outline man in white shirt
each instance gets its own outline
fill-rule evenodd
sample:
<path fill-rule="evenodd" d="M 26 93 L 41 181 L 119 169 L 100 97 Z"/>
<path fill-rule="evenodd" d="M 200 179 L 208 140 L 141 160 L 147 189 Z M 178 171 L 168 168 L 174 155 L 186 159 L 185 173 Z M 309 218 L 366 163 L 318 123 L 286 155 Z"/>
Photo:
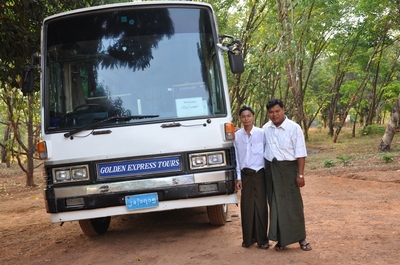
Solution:
<path fill-rule="evenodd" d="M 269 249 L 269 242 L 266 233 L 268 222 L 268 214 L 265 181 L 264 159 L 263 157 L 265 141 L 263 129 L 253 126 L 254 117 L 254 111 L 251 107 L 243 106 L 239 111 L 240 119 L 244 127 L 236 132 L 234 141 L 236 154 L 237 172 L 237 181 L 236 186 L 241 192 L 241 196 L 240 205 L 241 209 L 242 231 L 243 240 L 242 247 L 248 247 L 256 242 L 261 249 Z"/>
<path fill-rule="evenodd" d="M 286 117 L 283 102 L 279 99 L 271 99 L 267 105 L 268 115 L 271 120 L 262 127 L 265 133 L 266 145 L 264 153 L 266 176 L 266 182 L 268 201 L 270 208 L 270 226 L 268 236 L 270 240 L 276 241 L 275 250 L 283 250 L 285 246 L 298 242 L 303 250 L 307 251 L 312 249 L 310 244 L 306 240 L 306 236 L 303 203 L 300 188 L 305 185 L 304 175 L 305 161 L 307 154 L 304 135 L 300 126 Z"/>

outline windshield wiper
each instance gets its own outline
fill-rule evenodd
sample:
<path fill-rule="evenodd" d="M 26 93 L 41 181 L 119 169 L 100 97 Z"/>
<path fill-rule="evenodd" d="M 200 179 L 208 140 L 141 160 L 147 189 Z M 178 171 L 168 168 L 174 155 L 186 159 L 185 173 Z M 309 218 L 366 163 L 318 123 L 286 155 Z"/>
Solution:
<path fill-rule="evenodd" d="M 132 115 L 130 116 L 114 116 L 106 118 L 97 122 L 77 129 L 70 132 L 64 134 L 64 137 L 67 138 L 79 132 L 86 130 L 91 129 L 102 123 L 113 120 L 120 121 L 128 121 L 134 119 L 138 119 L 155 118 L 160 116 L 158 115 Z"/>

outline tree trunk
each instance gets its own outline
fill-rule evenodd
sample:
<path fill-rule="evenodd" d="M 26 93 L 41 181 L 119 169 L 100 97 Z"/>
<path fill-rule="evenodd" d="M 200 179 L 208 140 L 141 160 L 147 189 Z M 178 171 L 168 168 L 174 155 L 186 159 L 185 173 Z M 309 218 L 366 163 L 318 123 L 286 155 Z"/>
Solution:
<path fill-rule="evenodd" d="M 34 145 L 36 137 L 33 135 L 34 131 L 33 128 L 34 128 L 33 124 L 34 100 L 32 93 L 29 93 L 27 97 L 28 102 L 26 111 L 26 120 L 24 124 L 26 123 L 27 134 L 27 139 L 23 139 L 20 132 L 20 124 L 22 124 L 19 116 L 16 120 L 12 120 L 11 123 L 13 131 L 13 135 L 14 139 L 18 142 L 18 152 L 16 156 L 17 161 L 19 166 L 26 175 L 26 186 L 35 186 L 34 181 L 33 175 L 34 171 L 34 162 L 33 158 L 35 150 L 35 146 Z M 26 168 L 22 159 L 23 155 L 25 156 L 27 161 Z M 9 110 L 9 113 L 13 113 L 12 106 L 8 106 Z"/>
<path fill-rule="evenodd" d="M 332 136 L 334 135 L 334 128 L 336 108 L 336 104 L 338 97 L 338 93 L 335 93 L 332 97 L 331 102 L 329 105 L 328 117 L 328 121 L 329 135 Z"/>
<path fill-rule="evenodd" d="M 340 94 L 339 94 L 341 83 L 342 85 L 345 75 L 345 71 L 340 70 L 340 64 L 337 69 L 337 73 L 335 79 L 332 90 L 333 94 L 331 100 L 329 108 L 328 117 L 329 136 L 334 136 L 334 127 L 336 119 L 336 108 L 337 104 L 339 101 Z"/>
<path fill-rule="evenodd" d="M 377 60 L 375 72 L 373 79 L 371 88 L 370 103 L 370 107 L 366 121 L 366 125 L 372 125 L 376 112 L 376 109 L 378 105 L 378 97 L 377 92 L 378 80 L 380 72 L 380 63 L 382 58 L 383 52 L 383 48 L 379 53 L 379 60 Z"/>
<path fill-rule="evenodd" d="M 1 152 L 1 163 L 5 163 L 8 169 L 10 166 L 10 156 L 7 154 L 9 153 L 8 148 L 8 144 L 5 143 L 9 142 L 11 134 L 11 127 L 9 123 L 5 128 L 3 141 L 4 145 Z"/>
<path fill-rule="evenodd" d="M 368 68 L 365 76 L 361 83 L 356 90 L 350 100 L 344 113 L 341 118 L 341 120 L 336 130 L 332 140 L 333 143 L 336 143 L 339 135 L 344 124 L 347 116 L 352 106 L 355 101 L 358 94 L 361 88 L 361 87 L 365 86 L 365 83 L 368 77 Z"/>
<path fill-rule="evenodd" d="M 386 127 L 386 129 L 381 141 L 379 148 L 379 150 L 383 152 L 386 152 L 390 151 L 390 147 L 395 134 L 397 125 L 400 117 L 400 94 L 399 94 L 395 105 L 391 113 L 390 119 Z"/>
<path fill-rule="evenodd" d="M 28 121 L 27 128 L 28 136 L 27 143 L 28 141 L 27 160 L 26 181 L 26 185 L 29 186 L 33 186 L 35 185 L 33 176 L 34 170 L 34 162 L 33 158 L 35 150 L 34 142 L 35 136 L 34 138 L 33 127 L 33 111 L 28 111 Z M 28 105 L 29 107 L 33 105 L 34 104 L 34 100 L 32 94 L 28 94 Z"/>

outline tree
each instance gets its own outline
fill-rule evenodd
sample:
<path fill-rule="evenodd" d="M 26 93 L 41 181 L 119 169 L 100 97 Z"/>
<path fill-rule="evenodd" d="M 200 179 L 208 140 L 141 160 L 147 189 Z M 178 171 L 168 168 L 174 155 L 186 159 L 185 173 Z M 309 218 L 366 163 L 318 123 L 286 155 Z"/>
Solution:
<path fill-rule="evenodd" d="M 389 151 L 390 149 L 391 144 L 395 134 L 398 123 L 400 119 L 400 94 L 399 94 L 395 105 L 391 113 L 390 119 L 386 127 L 386 129 L 381 141 L 379 148 L 380 151 L 385 152 Z"/>
<path fill-rule="evenodd" d="M 365 22 L 368 27 L 365 37 L 366 44 L 369 46 L 369 59 L 365 64 L 364 75 L 349 101 L 345 111 L 342 116 L 334 135 L 332 141 L 336 142 L 350 109 L 361 91 L 367 83 L 371 74 L 374 61 L 379 62 L 380 56 L 379 57 L 380 52 L 393 43 L 391 34 L 390 33 L 394 26 L 394 22 L 399 20 L 400 14 L 397 10 L 393 10 L 393 13 L 389 12 L 389 15 L 384 15 L 387 13 L 386 9 L 381 11 L 383 13 L 379 13 L 376 17 L 376 10 L 370 10 L 368 7 L 365 12 L 367 18 Z M 375 103 L 374 101 L 371 107 L 374 107 Z M 375 63 L 375 65 L 380 65 L 376 63 Z M 379 66 L 375 67 L 379 69 Z M 377 87 L 373 85 L 374 88 Z"/>
<path fill-rule="evenodd" d="M 0 24 L 0 59 L 2 63 L 0 70 L 0 86 L 1 84 L 0 97 L 7 107 L 8 125 L 12 132 L 12 139 L 4 139 L 5 146 L 11 154 L 10 157 L 16 158 L 20 167 L 26 174 L 26 184 L 30 186 L 34 185 L 33 176 L 34 167 L 33 162 L 34 147 L 35 143 L 34 126 L 37 126 L 37 118 L 34 122 L 35 111 L 37 117 L 39 113 L 37 107 L 35 110 L 35 99 L 26 100 L 18 88 L 22 70 L 24 66 L 30 62 L 31 54 L 38 49 L 40 40 L 40 29 L 41 23 L 39 14 L 43 13 L 43 4 L 39 2 L 25 1 L 5 1 L 2 5 L 2 10 Z M 36 105 L 39 101 L 36 98 Z M 26 160 L 22 158 L 26 156 Z"/>
<path fill-rule="evenodd" d="M 254 61 L 258 61 L 260 54 L 255 58 L 256 50 L 262 49 L 263 41 L 261 44 L 258 40 L 259 36 L 260 36 L 256 30 L 261 28 L 266 18 L 265 12 L 268 8 L 267 7 L 268 1 L 263 1 L 257 0 L 255 1 L 250 1 L 239 4 L 238 9 L 228 20 L 225 26 L 224 32 L 231 32 L 229 31 L 240 32 L 237 34 L 230 34 L 238 36 L 242 40 L 243 50 L 243 55 L 246 66 L 246 73 L 238 75 L 230 76 L 230 99 L 232 107 L 233 117 L 233 122 L 239 124 L 238 112 L 241 106 L 245 104 L 255 106 L 258 102 L 253 100 L 254 96 L 258 92 L 257 98 L 263 97 L 264 99 L 263 89 L 260 89 L 260 79 L 265 80 L 260 73 L 259 68 L 255 66 Z M 258 118 L 265 116 L 259 113 L 266 107 L 261 107 L 256 109 Z M 229 0 L 221 2 L 230 2 Z M 246 21 L 243 23 L 240 21 Z"/>

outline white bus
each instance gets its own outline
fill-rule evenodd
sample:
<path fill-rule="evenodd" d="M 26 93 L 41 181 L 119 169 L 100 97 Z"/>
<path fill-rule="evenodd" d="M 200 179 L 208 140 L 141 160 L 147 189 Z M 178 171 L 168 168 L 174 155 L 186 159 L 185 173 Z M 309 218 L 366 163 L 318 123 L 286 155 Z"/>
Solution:
<path fill-rule="evenodd" d="M 55 15 L 45 19 L 42 26 L 41 65 L 41 92 L 42 140 L 37 146 L 39 157 L 43 159 L 46 177 L 45 198 L 46 208 L 52 222 L 79 221 L 80 227 L 86 235 L 104 234 L 109 227 L 111 216 L 194 207 L 206 207 L 211 225 L 225 225 L 229 204 L 236 204 L 235 179 L 234 126 L 231 122 L 231 115 L 227 82 L 223 56 L 228 54 L 231 72 L 238 73 L 243 72 L 243 60 L 240 51 L 240 41 L 226 35 L 219 35 L 215 14 L 210 5 L 203 3 L 177 1 L 173 2 L 140 2 L 106 5 L 76 10 Z M 31 92 L 31 71 L 25 71 L 25 93 Z"/>

